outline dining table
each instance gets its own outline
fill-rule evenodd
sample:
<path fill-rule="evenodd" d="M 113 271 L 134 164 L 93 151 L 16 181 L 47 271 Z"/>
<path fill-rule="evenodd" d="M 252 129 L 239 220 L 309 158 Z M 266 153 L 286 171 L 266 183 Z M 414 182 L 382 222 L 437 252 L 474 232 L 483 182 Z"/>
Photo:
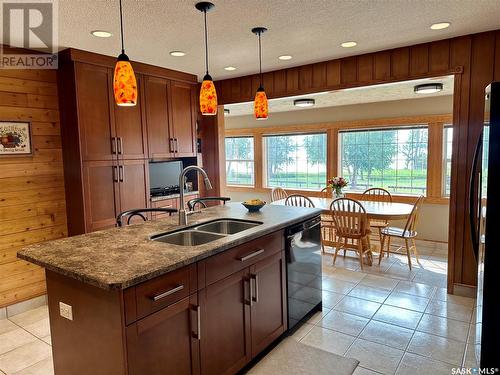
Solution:
<path fill-rule="evenodd" d="M 391 202 L 381 201 L 377 201 L 361 200 L 360 202 L 365 209 L 368 219 L 375 220 L 391 221 L 396 220 L 406 220 L 410 215 L 414 206 L 411 204 Z M 330 214 L 330 206 L 334 199 L 335 198 L 319 197 L 314 197 L 308 196 L 315 208 L 323 209 L 323 214 Z M 272 205 L 285 205 L 286 198 L 271 202 Z M 371 250 L 368 255 L 368 264 L 371 265 L 373 258 Z"/>

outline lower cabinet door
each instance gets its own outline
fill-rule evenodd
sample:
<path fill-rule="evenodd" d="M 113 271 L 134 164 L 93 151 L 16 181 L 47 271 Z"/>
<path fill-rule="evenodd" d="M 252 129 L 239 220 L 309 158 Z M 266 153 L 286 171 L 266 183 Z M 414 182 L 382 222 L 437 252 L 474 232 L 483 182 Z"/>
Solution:
<path fill-rule="evenodd" d="M 284 252 L 282 251 L 273 255 L 258 262 L 250 267 L 251 296 L 252 300 L 251 313 L 252 358 L 258 354 L 282 334 L 286 329 L 286 305 L 285 285 L 286 279 L 285 275 Z"/>
<path fill-rule="evenodd" d="M 234 374 L 246 364 L 251 359 L 249 287 L 248 268 L 242 270 L 208 286 L 200 292 L 201 318 L 201 373 L 205 375 L 219 375 Z"/>
<path fill-rule="evenodd" d="M 129 374 L 138 375 L 156 375 L 174 374 L 178 375 L 199 374 L 200 370 L 199 354 L 199 322 L 200 318 L 196 293 L 130 325 L 126 329 L 127 351 Z"/>
<path fill-rule="evenodd" d="M 147 161 L 141 160 L 122 160 L 118 166 L 118 176 L 120 183 L 119 187 L 120 191 L 120 207 L 121 211 L 148 207 L 148 201 L 149 191 L 147 183 L 148 165 Z M 140 217 L 136 216 L 131 219 L 131 223 L 135 223 L 144 221 Z"/>

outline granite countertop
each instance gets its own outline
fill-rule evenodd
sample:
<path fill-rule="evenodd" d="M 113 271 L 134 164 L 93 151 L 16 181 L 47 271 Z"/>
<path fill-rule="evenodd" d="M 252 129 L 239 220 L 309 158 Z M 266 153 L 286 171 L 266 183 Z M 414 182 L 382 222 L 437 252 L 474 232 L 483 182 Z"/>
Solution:
<path fill-rule="evenodd" d="M 250 213 L 240 203 L 229 203 L 223 206 L 211 207 L 190 216 L 188 227 L 197 224 L 216 219 L 231 218 L 262 222 L 262 225 L 198 246 L 182 246 L 149 240 L 152 235 L 180 229 L 177 216 L 155 221 L 115 228 L 67 238 L 31 245 L 18 252 L 18 257 L 61 274 L 104 289 L 124 289 L 198 261 L 253 239 L 319 215 L 321 209 L 266 205 L 259 212 Z"/>

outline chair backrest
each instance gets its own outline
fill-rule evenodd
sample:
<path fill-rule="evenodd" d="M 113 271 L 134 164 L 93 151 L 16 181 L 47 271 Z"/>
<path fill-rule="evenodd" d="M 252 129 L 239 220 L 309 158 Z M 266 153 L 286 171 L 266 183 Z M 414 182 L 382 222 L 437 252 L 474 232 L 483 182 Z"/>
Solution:
<path fill-rule="evenodd" d="M 424 197 L 423 195 L 420 195 L 417 199 L 409 216 L 406 223 L 404 230 L 404 234 L 413 232 L 415 231 L 420 211 L 420 208 L 423 201 Z"/>
<path fill-rule="evenodd" d="M 322 197 L 325 198 L 331 197 L 331 192 L 330 188 L 326 187 L 324 188 L 320 191 Z"/>
<path fill-rule="evenodd" d="M 207 202 L 218 202 L 223 204 L 224 205 L 227 201 L 231 201 L 229 197 L 204 197 L 202 198 L 195 198 L 188 201 L 187 204 L 189 210 L 192 211 L 199 209 L 207 208 Z"/>
<path fill-rule="evenodd" d="M 362 195 L 362 199 L 365 200 L 374 201 L 387 202 L 391 202 L 392 204 L 392 196 L 388 190 L 382 188 L 378 188 L 374 187 L 376 188 L 370 188 L 364 191 Z"/>
<path fill-rule="evenodd" d="M 313 208 L 315 207 L 313 202 L 307 197 L 303 195 L 299 194 L 293 194 L 289 196 L 288 196 L 285 201 L 285 205 L 290 206 L 305 207 L 309 207 Z"/>
<path fill-rule="evenodd" d="M 168 213 L 170 217 L 174 213 L 179 212 L 174 208 L 144 208 L 142 209 L 137 209 L 127 210 L 122 212 L 118 215 L 116 219 L 116 223 L 118 227 L 122 227 L 124 224 L 129 225 L 132 218 L 135 217 L 139 217 L 143 219 L 143 221 L 147 221 L 147 213 L 157 212 L 164 213 Z M 124 218 L 128 218 L 125 222 Z"/>
<path fill-rule="evenodd" d="M 273 201 L 273 202 L 278 200 L 285 199 L 289 196 L 288 195 L 284 189 L 280 187 L 276 187 L 272 189 L 271 196 L 271 201 Z"/>
<path fill-rule="evenodd" d="M 334 223 L 337 235 L 346 238 L 361 238 L 368 234 L 369 223 L 365 208 L 364 208 L 360 202 L 349 198 L 338 198 L 331 203 L 330 208 L 331 213 Z"/>

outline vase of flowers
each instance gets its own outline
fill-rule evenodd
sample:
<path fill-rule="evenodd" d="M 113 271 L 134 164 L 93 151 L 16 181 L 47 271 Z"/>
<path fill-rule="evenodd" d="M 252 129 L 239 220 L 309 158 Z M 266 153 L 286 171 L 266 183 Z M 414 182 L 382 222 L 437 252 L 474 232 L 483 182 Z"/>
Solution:
<path fill-rule="evenodd" d="M 348 181 L 342 177 L 333 177 L 335 178 L 331 178 L 327 181 L 328 187 L 332 189 L 332 195 L 333 199 L 341 198 L 345 196 L 344 195 L 342 191 L 342 189 L 348 185 Z"/>

